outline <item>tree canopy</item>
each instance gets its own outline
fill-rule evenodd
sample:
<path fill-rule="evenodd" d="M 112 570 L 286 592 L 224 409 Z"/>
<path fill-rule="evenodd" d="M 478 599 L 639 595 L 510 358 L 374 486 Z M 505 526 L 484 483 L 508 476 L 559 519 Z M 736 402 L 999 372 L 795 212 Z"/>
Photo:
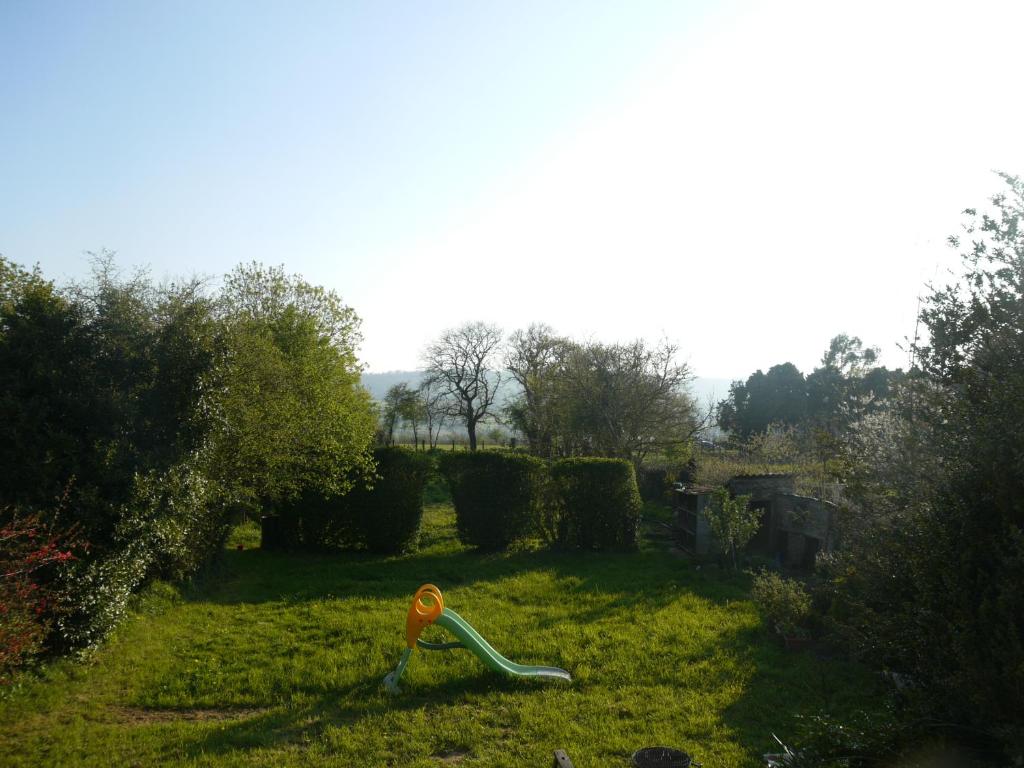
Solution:
<path fill-rule="evenodd" d="M 774 425 L 820 430 L 836 436 L 865 413 L 878 406 L 890 393 L 893 386 L 904 377 L 902 371 L 876 366 L 878 352 L 876 348 L 865 347 L 859 338 L 840 333 L 832 339 L 822 358 L 821 365 L 806 377 L 790 362 L 775 365 L 765 373 L 758 370 L 745 381 L 736 381 L 731 384 L 729 396 L 718 405 L 719 426 L 743 438 L 764 432 Z"/>

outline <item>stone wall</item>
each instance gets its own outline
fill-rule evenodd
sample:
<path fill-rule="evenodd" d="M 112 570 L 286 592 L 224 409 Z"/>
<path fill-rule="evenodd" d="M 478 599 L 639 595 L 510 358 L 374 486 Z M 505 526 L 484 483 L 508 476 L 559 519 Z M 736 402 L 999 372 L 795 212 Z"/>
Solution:
<path fill-rule="evenodd" d="M 778 494 L 794 494 L 796 489 L 796 478 L 793 474 L 770 473 L 754 475 L 740 475 L 732 478 L 725 484 L 732 496 L 745 495 L 752 495 L 752 502 L 770 501 Z"/>

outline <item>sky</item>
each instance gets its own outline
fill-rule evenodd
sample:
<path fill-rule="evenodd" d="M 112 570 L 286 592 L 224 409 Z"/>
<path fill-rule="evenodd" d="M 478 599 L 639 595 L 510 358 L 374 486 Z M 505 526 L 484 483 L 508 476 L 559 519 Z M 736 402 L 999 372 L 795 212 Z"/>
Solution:
<path fill-rule="evenodd" d="M 338 292 L 363 320 L 362 359 L 370 371 L 414 369 L 424 346 L 445 328 L 480 319 L 510 330 L 540 321 L 567 335 L 595 340 L 668 339 L 701 377 L 738 378 L 788 360 L 807 372 L 817 364 L 831 337 L 843 331 L 879 347 L 887 365 L 906 365 L 899 343 L 913 332 L 918 300 L 929 281 L 945 283 L 958 261 L 944 239 L 960 230 L 962 208 L 981 205 L 1002 186 L 994 171 L 1024 174 L 1024 106 L 1019 49 L 1024 3 L 862 2 L 372 2 L 62 2 L 2 0 L 0 15 L 0 253 L 60 281 L 86 275 L 89 251 L 110 249 L 124 266 L 147 266 L 156 278 L 198 274 L 217 277 L 244 260 L 277 264 Z"/>

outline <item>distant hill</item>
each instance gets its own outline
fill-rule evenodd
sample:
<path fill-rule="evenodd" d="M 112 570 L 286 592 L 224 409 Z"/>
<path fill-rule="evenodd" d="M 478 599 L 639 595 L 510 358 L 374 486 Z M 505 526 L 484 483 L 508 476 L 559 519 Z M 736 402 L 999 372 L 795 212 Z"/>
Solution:
<path fill-rule="evenodd" d="M 391 371 L 380 373 L 363 373 L 362 378 L 362 383 L 375 399 L 381 400 L 389 388 L 394 385 L 405 382 L 413 386 L 417 386 L 422 376 L 422 371 Z M 704 377 L 698 377 L 691 382 L 691 390 L 700 405 L 704 405 L 710 395 L 717 401 L 723 399 L 728 395 L 731 379 Z M 502 404 L 514 391 L 514 387 L 503 385 L 498 397 Z"/>

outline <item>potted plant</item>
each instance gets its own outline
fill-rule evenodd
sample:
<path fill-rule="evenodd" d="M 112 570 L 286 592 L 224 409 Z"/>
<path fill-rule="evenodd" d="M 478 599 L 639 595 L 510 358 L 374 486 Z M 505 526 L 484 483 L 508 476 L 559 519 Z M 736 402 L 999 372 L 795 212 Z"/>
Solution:
<path fill-rule="evenodd" d="M 771 571 L 763 571 L 754 577 L 752 589 L 753 599 L 767 624 L 783 638 L 785 646 L 788 650 L 798 650 L 806 646 L 809 641 L 806 623 L 811 611 L 811 598 L 801 582 L 783 577 Z"/>

